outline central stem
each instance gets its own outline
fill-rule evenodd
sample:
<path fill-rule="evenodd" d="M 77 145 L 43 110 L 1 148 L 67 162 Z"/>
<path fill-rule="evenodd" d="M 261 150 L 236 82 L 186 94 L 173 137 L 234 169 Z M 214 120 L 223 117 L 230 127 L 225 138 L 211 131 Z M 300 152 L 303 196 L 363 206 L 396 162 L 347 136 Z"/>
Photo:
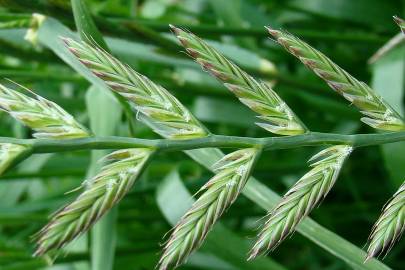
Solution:
<path fill-rule="evenodd" d="M 77 150 L 100 149 L 112 149 L 135 148 L 149 147 L 154 148 L 160 151 L 175 151 L 214 147 L 223 148 L 236 148 L 259 147 L 265 150 L 296 148 L 306 146 L 326 145 L 337 144 L 347 144 L 356 147 L 361 147 L 391 143 L 401 141 L 405 141 L 405 132 L 400 132 L 373 134 L 364 134 L 348 135 L 310 132 L 302 135 L 282 137 L 270 137 L 260 138 L 229 136 L 215 135 L 211 135 L 201 138 L 182 140 L 158 139 L 153 140 L 123 137 L 92 137 L 79 139 L 61 140 L 37 139 L 20 139 L 0 137 L 0 143 L 13 143 L 32 147 L 33 153 L 44 153 L 61 152 Z"/>

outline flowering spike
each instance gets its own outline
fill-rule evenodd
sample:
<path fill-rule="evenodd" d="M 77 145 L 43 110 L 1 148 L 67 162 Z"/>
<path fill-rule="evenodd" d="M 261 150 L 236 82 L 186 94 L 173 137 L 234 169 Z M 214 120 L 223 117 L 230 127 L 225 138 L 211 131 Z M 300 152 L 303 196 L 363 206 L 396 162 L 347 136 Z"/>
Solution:
<path fill-rule="evenodd" d="M 35 236 L 37 239 L 37 248 L 34 256 L 40 256 L 51 251 L 61 248 L 85 232 L 92 226 L 109 210 L 114 206 L 126 195 L 140 175 L 146 163 L 150 158 L 154 151 L 146 148 L 140 148 L 138 149 L 125 149 L 116 151 L 106 156 L 103 160 L 111 163 L 105 165 L 97 175 L 90 181 L 85 181 L 83 185 L 85 189 L 74 201 L 55 213 L 49 223 Z"/>
<path fill-rule="evenodd" d="M 7 112 L 16 119 L 34 130 L 36 132 L 32 135 L 37 138 L 44 138 L 67 139 L 86 137 L 90 136 L 87 129 L 75 121 L 73 117 L 64 110 L 58 105 L 31 92 L 35 98 L 30 97 L 14 90 L 8 88 L 0 84 L 0 108 Z"/>
<path fill-rule="evenodd" d="M 343 163 L 352 151 L 352 147 L 347 145 L 337 145 L 326 149 L 313 156 L 310 160 L 312 169 L 299 180 L 284 196 L 276 207 L 268 214 L 268 218 L 258 236 L 258 239 L 251 251 L 249 259 L 252 259 L 261 254 L 264 254 L 275 249 L 278 245 L 292 233 L 303 218 L 307 216 L 312 210 L 317 205 L 324 199 L 334 184 L 338 176 Z"/>
<path fill-rule="evenodd" d="M 369 239 L 369 246 L 367 250 L 367 254 L 366 261 L 373 257 L 388 253 L 395 243 L 401 236 L 405 229 L 405 181 L 399 189 L 387 203 L 384 208 L 382 214 L 374 225 Z"/>
<path fill-rule="evenodd" d="M 157 123 L 158 127 L 155 131 L 165 137 L 176 139 L 184 139 L 202 137 L 206 136 L 208 133 L 201 123 L 173 96 L 165 89 L 161 86 L 156 84 L 127 65 L 122 63 L 110 54 L 99 47 L 82 42 L 78 42 L 68 38 L 64 38 L 63 41 L 71 52 L 88 68 L 98 77 L 106 82 L 110 89 L 121 95 L 127 99 L 135 106 L 136 110 L 140 112 Z"/>
<path fill-rule="evenodd" d="M 261 115 L 261 119 L 266 120 L 266 123 L 258 123 L 259 126 L 273 133 L 284 135 L 296 135 L 304 133 L 308 130 L 294 113 L 266 82 L 258 81 L 244 71 L 234 63 L 229 60 L 218 51 L 203 40 L 191 33 L 175 27 L 171 25 L 171 28 L 190 56 L 194 58 L 203 68 L 220 81 L 232 92 L 238 97 L 240 101 L 252 110 Z"/>
<path fill-rule="evenodd" d="M 380 96 L 376 92 L 363 82 L 358 81 L 344 70 L 334 63 L 326 56 L 298 38 L 286 32 L 268 28 L 267 29 L 276 40 L 280 44 L 288 51 L 295 56 L 309 68 L 312 70 L 332 88 L 361 110 L 363 114 L 365 111 L 374 113 L 373 116 L 368 115 L 360 120 L 372 127 L 377 129 L 395 131 L 405 130 L 405 124 L 401 116 Z"/>
<path fill-rule="evenodd" d="M 246 183 L 253 165 L 259 154 L 259 149 L 250 148 L 239 150 L 227 155 L 213 165 L 213 169 L 217 174 L 207 182 L 199 191 L 204 192 L 182 218 L 174 228 L 173 232 L 165 245 L 163 254 L 159 262 L 159 269 L 164 270 L 176 268 L 184 262 L 192 252 L 198 248 L 203 242 L 209 232 L 220 217 L 233 203 L 236 200 Z"/>

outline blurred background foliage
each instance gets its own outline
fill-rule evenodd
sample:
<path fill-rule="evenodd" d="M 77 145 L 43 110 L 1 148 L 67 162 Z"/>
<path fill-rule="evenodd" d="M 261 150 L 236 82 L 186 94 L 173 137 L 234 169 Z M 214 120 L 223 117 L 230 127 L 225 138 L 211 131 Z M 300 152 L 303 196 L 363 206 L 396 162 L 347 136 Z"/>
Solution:
<path fill-rule="evenodd" d="M 166 87 L 180 99 L 214 134 L 262 137 L 272 135 L 254 125 L 254 116 L 220 84 L 189 59 L 175 41 L 168 28 L 169 23 L 186 28 L 209 41 L 224 53 L 251 73 L 274 84 L 275 89 L 312 131 L 347 134 L 375 132 L 359 122 L 360 114 L 313 74 L 270 39 L 263 26 L 268 25 L 289 30 L 323 52 L 354 76 L 370 84 L 400 112 L 404 113 L 404 49 L 403 42 L 370 64 L 369 58 L 400 31 L 392 20 L 392 15 L 405 16 L 405 1 L 395 0 L 270 0 L 182 0 L 86 0 L 97 26 L 103 34 L 112 52 L 140 72 Z M 35 155 L 1 177 L 0 186 L 0 269 L 29 269 L 90 270 L 90 256 L 97 253 L 88 243 L 97 243 L 100 249 L 110 248 L 114 258 L 104 258 L 105 264 L 93 269 L 153 269 L 158 259 L 163 236 L 191 202 L 190 197 L 212 174 L 182 153 L 158 154 L 130 194 L 123 200 L 106 226 L 109 236 L 106 243 L 98 242 L 86 235 L 67 248 L 66 255 L 58 256 L 54 266 L 46 266 L 46 260 L 30 258 L 34 247 L 29 237 L 46 224 L 48 215 L 77 195 L 64 193 L 78 186 L 94 169 L 95 160 L 101 153 L 79 152 Z M 11 79 L 27 86 L 46 98 L 56 102 L 98 134 L 129 136 L 128 119 L 115 101 L 102 95 L 58 56 L 51 42 L 60 34 L 57 27 L 40 28 L 34 44 L 24 39 L 31 13 L 40 13 L 54 18 L 75 32 L 70 2 L 65 0 L 0 0 L 0 77 Z M 383 205 L 399 186 L 405 176 L 405 144 L 396 144 L 360 149 L 351 156 L 334 188 L 320 207 L 311 214 L 312 218 L 326 228 L 361 248 L 365 243 L 373 223 L 377 218 Z M 201 249 L 182 269 L 351 269 L 348 265 L 298 233 L 284 243 L 270 256 L 268 264 L 245 264 L 245 253 L 239 250 L 250 242 L 264 210 L 242 195 L 223 218 L 220 227 Z M 281 195 L 307 170 L 306 160 L 319 149 L 304 148 L 265 152 L 252 175 Z M 30 138 L 31 132 L 0 111 L 0 136 Z M 383 262 L 392 269 L 404 269 L 405 240 L 398 243 Z M 158 138 L 148 128 L 137 121 L 134 113 L 136 138 Z M 9 28 L 7 22 L 20 20 L 21 24 Z"/>

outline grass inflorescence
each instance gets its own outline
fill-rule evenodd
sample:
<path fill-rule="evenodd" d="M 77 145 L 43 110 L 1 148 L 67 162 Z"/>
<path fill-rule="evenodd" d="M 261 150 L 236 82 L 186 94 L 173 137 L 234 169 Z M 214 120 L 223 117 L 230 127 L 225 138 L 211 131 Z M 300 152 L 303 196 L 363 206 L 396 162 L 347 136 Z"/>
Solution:
<path fill-rule="evenodd" d="M 293 35 L 283 31 L 273 29 L 268 27 L 268 31 L 276 40 L 280 44 L 288 51 L 299 59 L 303 63 L 312 70 L 332 88 L 350 102 L 359 108 L 364 117 L 361 118 L 361 121 L 374 128 L 384 130 L 396 131 L 405 130 L 405 124 L 401 116 L 380 96 L 364 82 L 359 81 L 337 65 L 325 55 Z"/>
<path fill-rule="evenodd" d="M 348 136 L 333 134 L 311 133 L 292 110 L 265 81 L 258 80 L 243 70 L 208 43 L 191 33 L 172 26 L 173 31 L 191 57 L 207 71 L 219 80 L 262 120 L 258 125 L 275 134 L 293 136 L 281 138 L 249 138 L 230 136 L 212 135 L 187 108 L 165 89 L 123 63 L 89 39 L 89 43 L 79 42 L 69 38 L 63 39 L 70 52 L 84 65 L 113 91 L 128 100 L 142 117 L 155 132 L 169 139 L 157 141 L 111 137 L 94 137 L 87 139 L 56 142 L 51 139 L 72 139 L 91 136 L 89 132 L 57 105 L 29 91 L 33 97 L 28 96 L 0 85 L 0 107 L 35 131 L 34 136 L 43 140 L 17 140 L 0 144 L 0 173 L 7 169 L 13 162 L 32 147 L 32 153 L 41 153 L 41 147 L 51 152 L 64 151 L 63 147 L 75 150 L 85 146 L 89 149 L 117 147 L 124 148 L 105 157 L 109 163 L 92 179 L 84 181 L 81 194 L 73 201 L 55 213 L 48 224 L 36 235 L 37 245 L 35 256 L 55 253 L 89 229 L 127 194 L 154 153 L 160 151 L 177 151 L 213 147 L 230 147 L 238 149 L 222 158 L 212 167 L 215 174 L 199 191 L 197 200 L 178 222 L 164 246 L 158 265 L 159 270 L 173 269 L 183 264 L 192 253 L 202 245 L 210 230 L 241 193 L 261 152 L 261 147 L 265 150 L 312 145 L 341 144 L 329 147 L 310 159 L 311 170 L 300 179 L 284 196 L 275 208 L 268 215 L 256 242 L 250 253 L 249 260 L 273 250 L 294 231 L 299 224 L 326 196 L 333 186 L 345 161 L 354 147 L 360 145 L 381 144 L 388 141 L 371 142 L 373 137 L 365 138 L 369 135 Z M 396 131 L 404 130 L 403 119 L 385 101 L 363 82 L 358 81 L 324 55 L 296 37 L 286 32 L 269 29 L 270 33 L 293 54 L 322 78 L 334 89 L 359 108 L 364 115 L 362 121 L 375 128 Z M 399 190 L 388 203 L 372 231 L 367 259 L 389 251 L 404 229 L 404 187 Z M 381 136 L 392 136 L 391 141 L 401 140 L 401 133 L 381 134 Z M 206 153 L 218 153 L 216 148 L 213 152 L 208 151 L 195 159 L 205 164 Z M 260 204 L 260 198 L 256 197 L 255 202 Z M 401 25 L 403 21 L 395 20 Z M 218 157 L 213 155 L 209 159 Z"/>
<path fill-rule="evenodd" d="M 238 97 L 240 101 L 254 111 L 261 114 L 257 117 L 265 122 L 256 123 L 261 127 L 273 133 L 283 135 L 296 135 L 304 133 L 308 130 L 300 120 L 289 107 L 266 82 L 257 80 L 248 74 L 218 51 L 203 40 L 191 33 L 175 27 L 171 25 L 171 28 L 190 56 L 194 58 L 202 67 L 219 80 L 232 92 Z"/>
<path fill-rule="evenodd" d="M 48 224 L 35 236 L 38 244 L 36 251 L 34 255 L 39 256 L 54 250 L 60 249 L 86 231 L 94 224 L 109 210 L 119 202 L 131 188 L 141 173 L 146 163 L 150 158 L 154 151 L 146 148 L 140 148 L 138 149 L 125 149 L 116 151 L 106 156 L 103 161 L 111 162 L 104 166 L 98 174 L 93 178 L 84 182 L 83 187 L 85 189 L 74 201 L 55 213 Z"/>
<path fill-rule="evenodd" d="M 10 115 L 35 131 L 36 132 L 32 135 L 37 138 L 70 139 L 75 138 L 88 137 L 89 133 L 86 128 L 80 124 L 68 113 L 58 105 L 26 89 L 26 91 L 35 97 L 30 97 L 17 91 L 0 84 L 0 108 L 10 114 Z"/>
<path fill-rule="evenodd" d="M 405 229 L 405 183 L 403 183 L 399 189 L 387 203 L 384 208 L 381 215 L 377 221 L 373 226 L 371 234 L 369 238 L 369 245 L 367 251 L 367 256 L 366 261 L 373 257 L 383 254 L 387 255 L 397 240 L 399 240 L 401 236 Z"/>
<path fill-rule="evenodd" d="M 207 131 L 197 119 L 173 96 L 165 89 L 161 86 L 156 84 L 127 65 L 121 62 L 110 54 L 99 47 L 82 42 L 77 42 L 71 39 L 63 39 L 71 52 L 88 68 L 97 76 L 103 80 L 113 90 L 129 100 L 135 107 L 140 112 L 157 123 L 160 129 L 156 131 L 168 138 L 179 139 L 202 137 L 207 135 Z"/>
<path fill-rule="evenodd" d="M 241 192 L 246 183 L 252 169 L 254 163 L 259 154 L 259 150 L 254 148 L 248 148 L 230 153 L 213 165 L 213 169 L 217 174 L 207 182 L 199 191 L 202 195 L 198 199 L 182 218 L 174 228 L 173 231 L 164 248 L 163 254 L 159 262 L 159 270 L 165 270 L 175 268 L 184 262 L 191 253 L 201 245 L 209 232 L 220 217 L 233 203 Z"/>
<path fill-rule="evenodd" d="M 318 153 L 310 159 L 312 169 L 301 178 L 284 196 L 275 208 L 269 213 L 266 221 L 258 236 L 258 239 L 251 251 L 249 259 L 252 259 L 261 254 L 264 254 L 275 249 L 278 245 L 292 233 L 303 218 L 307 216 L 326 196 L 333 186 L 338 176 L 343 163 L 352 151 L 352 147 L 347 145 L 336 145 L 328 148 Z"/>

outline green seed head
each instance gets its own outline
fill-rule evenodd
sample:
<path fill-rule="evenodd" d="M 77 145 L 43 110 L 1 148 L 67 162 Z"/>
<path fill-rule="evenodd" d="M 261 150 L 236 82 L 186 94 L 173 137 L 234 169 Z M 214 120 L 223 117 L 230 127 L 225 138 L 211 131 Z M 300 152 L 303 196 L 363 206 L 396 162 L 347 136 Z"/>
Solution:
<path fill-rule="evenodd" d="M 185 262 L 189 255 L 195 250 L 200 247 L 209 232 L 220 217 L 232 204 L 235 201 L 245 185 L 255 160 L 258 155 L 258 149 L 251 148 L 236 151 L 224 157 L 213 166 L 216 175 L 207 182 L 200 190 L 201 195 L 191 208 L 181 219 L 175 227 L 171 235 L 164 248 L 163 254 L 159 262 L 159 270 L 173 269 Z"/>
<path fill-rule="evenodd" d="M 258 236 L 258 239 L 251 251 L 249 259 L 252 259 L 259 255 L 264 254 L 275 249 L 280 243 L 293 233 L 296 227 L 301 221 L 305 217 L 324 199 L 334 184 L 337 178 L 344 161 L 352 151 L 352 147 L 347 145 L 339 145 L 330 147 L 318 153 L 310 159 L 312 169 L 299 180 L 284 196 L 275 208 L 270 212 L 264 225 Z"/>
<path fill-rule="evenodd" d="M 195 35 L 191 33 L 172 26 L 171 27 L 173 31 L 190 56 L 194 58 L 198 64 L 224 84 L 227 88 L 237 96 L 241 102 L 255 112 L 260 114 L 259 119 L 264 121 L 256 124 L 273 133 L 283 135 L 296 135 L 304 133 L 308 130 L 288 106 L 274 91 L 266 82 L 258 81 L 248 74 L 210 45 Z"/>
<path fill-rule="evenodd" d="M 85 181 L 83 185 L 85 189 L 75 200 L 54 214 L 50 222 L 36 235 L 37 241 L 37 249 L 34 255 L 40 256 L 44 254 L 61 248 L 85 232 L 99 220 L 103 215 L 120 201 L 130 189 L 138 178 L 145 164 L 152 155 L 153 150 L 144 148 L 138 149 L 125 149 L 113 152 L 104 158 L 103 160 L 111 163 L 103 167 L 100 173 L 89 181 Z"/>
<path fill-rule="evenodd" d="M 326 56 L 298 38 L 286 32 L 267 28 L 269 32 L 276 40 L 280 44 L 289 52 L 296 57 L 310 69 L 321 78 L 333 89 L 340 94 L 351 103 L 357 107 L 364 116 L 361 121 L 374 128 L 383 130 L 396 131 L 405 130 L 405 124 L 402 118 L 387 102 L 365 83 L 359 81 L 353 77 L 344 70 L 334 63 Z"/>
<path fill-rule="evenodd" d="M 384 208 L 382 214 L 374 225 L 369 239 L 369 246 L 367 250 L 367 254 L 366 261 L 374 257 L 381 255 L 386 255 L 401 236 L 405 229 L 405 181 L 399 189 L 387 203 Z"/>
<path fill-rule="evenodd" d="M 165 137 L 176 139 L 186 139 L 202 137 L 206 136 L 208 133 L 201 123 L 172 95 L 165 89 L 161 86 L 156 84 L 144 76 L 135 71 L 127 65 L 122 63 L 117 59 L 102 49 L 96 46 L 81 42 L 77 42 L 71 39 L 63 39 L 70 51 L 88 68 L 97 76 L 105 82 L 111 89 L 129 100 L 136 110 L 153 121 L 156 125 L 155 131 Z"/>
<path fill-rule="evenodd" d="M 68 113 L 55 103 L 45 99 L 42 97 L 28 90 L 34 97 L 30 97 L 26 95 L 0 84 L 0 109 L 2 109 L 21 122 L 35 131 L 36 132 L 32 135 L 37 138 L 60 139 L 68 139 L 88 137 L 89 133 L 86 128 L 81 125 Z"/>

